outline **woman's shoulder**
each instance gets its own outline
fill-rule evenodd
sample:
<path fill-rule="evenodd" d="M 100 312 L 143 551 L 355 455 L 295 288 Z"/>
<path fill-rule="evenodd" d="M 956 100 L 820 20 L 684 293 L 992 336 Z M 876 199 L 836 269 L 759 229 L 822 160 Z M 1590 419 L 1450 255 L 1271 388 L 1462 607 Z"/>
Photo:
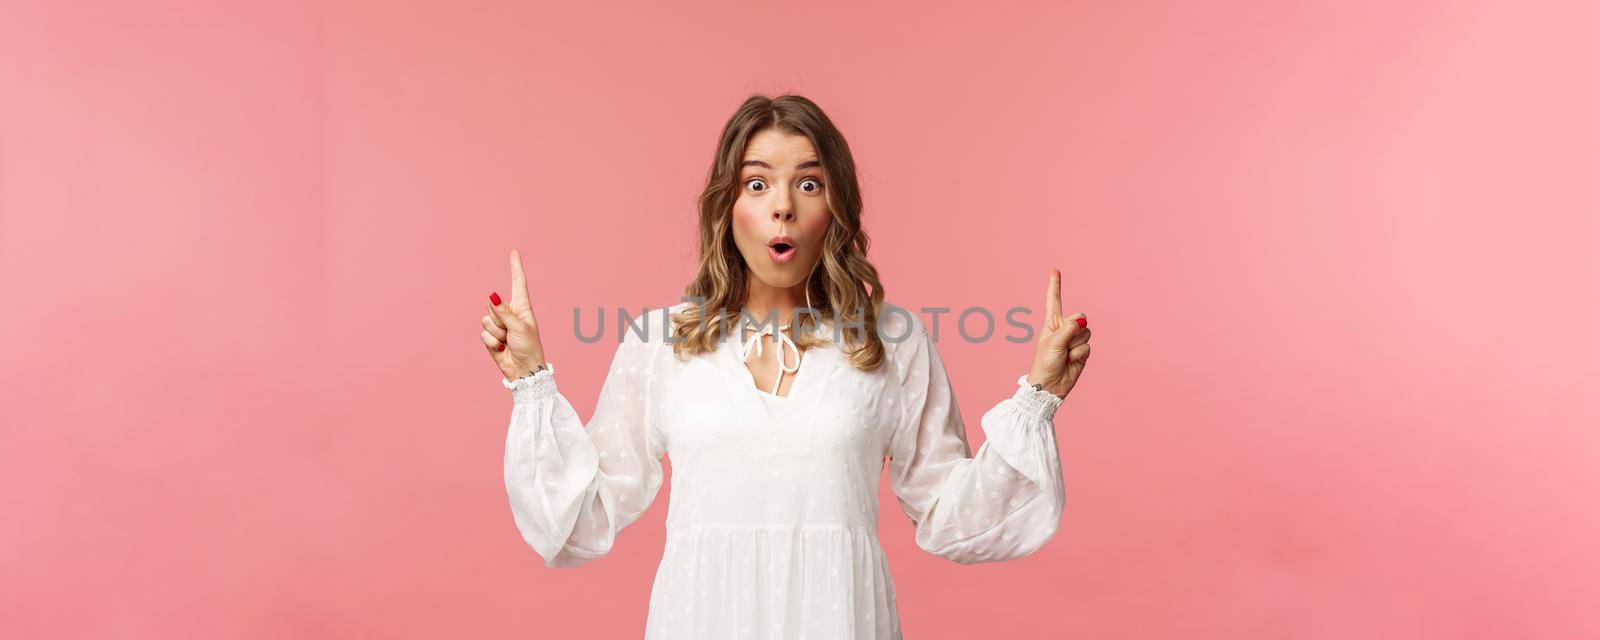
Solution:
<path fill-rule="evenodd" d="M 914 310 L 885 300 L 880 306 L 877 318 L 879 334 L 886 346 L 892 350 L 920 339 L 926 332 L 925 326 Z"/>
<path fill-rule="evenodd" d="M 892 371 L 902 374 L 906 368 L 916 357 L 919 347 L 927 343 L 925 324 L 914 309 L 886 301 L 880 307 L 878 314 L 879 335 Z"/>

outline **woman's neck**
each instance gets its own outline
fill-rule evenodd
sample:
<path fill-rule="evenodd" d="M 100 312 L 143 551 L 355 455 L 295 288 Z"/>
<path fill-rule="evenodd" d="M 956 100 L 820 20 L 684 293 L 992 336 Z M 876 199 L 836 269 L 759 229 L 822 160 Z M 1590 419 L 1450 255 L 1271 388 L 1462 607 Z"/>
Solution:
<path fill-rule="evenodd" d="M 774 319 L 779 326 L 791 322 L 796 308 L 805 306 L 805 283 L 787 288 L 772 287 L 752 278 L 744 308 L 754 322 L 759 324 Z"/>

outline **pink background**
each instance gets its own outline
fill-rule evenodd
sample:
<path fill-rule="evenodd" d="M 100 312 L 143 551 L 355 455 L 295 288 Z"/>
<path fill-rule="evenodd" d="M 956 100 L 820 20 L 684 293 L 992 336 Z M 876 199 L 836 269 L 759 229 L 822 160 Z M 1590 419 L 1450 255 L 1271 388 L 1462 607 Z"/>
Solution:
<path fill-rule="evenodd" d="M 1596 241 L 1600 236 L 1600 10 L 1594 2 L 958 3 L 894 7 L 841 3 L 229 3 L 6 0 L 0 11 L 0 429 L 0 627 L 8 637 L 640 637 L 662 540 L 667 491 L 608 557 L 578 570 L 548 570 L 516 534 L 499 474 L 510 401 L 476 336 L 486 294 L 506 290 L 505 253 L 521 247 L 565 392 L 587 417 L 613 346 L 574 340 L 570 309 L 671 304 L 691 273 L 694 205 L 721 124 L 748 93 L 795 91 L 817 100 L 847 134 L 860 162 L 874 255 L 892 301 L 912 306 L 1038 306 L 1049 266 L 1062 268 L 1067 312 L 1085 311 L 1096 333 L 1094 361 L 1057 419 L 1069 502 L 1061 534 L 1033 557 L 998 565 L 961 566 L 921 553 L 884 482 L 882 528 L 909 638 L 1591 638 L 1600 635 L 1600 388 Z M 1029 345 L 941 341 L 971 431 L 1027 365 Z"/>

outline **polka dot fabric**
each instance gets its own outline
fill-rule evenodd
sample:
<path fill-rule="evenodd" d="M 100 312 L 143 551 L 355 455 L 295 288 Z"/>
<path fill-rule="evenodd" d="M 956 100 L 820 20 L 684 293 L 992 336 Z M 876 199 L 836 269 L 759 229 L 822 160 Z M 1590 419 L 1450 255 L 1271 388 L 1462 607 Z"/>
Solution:
<path fill-rule="evenodd" d="M 884 464 L 902 511 L 916 524 L 916 543 L 927 552 L 961 563 L 994 562 L 1026 556 L 1053 537 L 1061 520 L 1063 493 L 1053 417 L 1061 399 L 1023 384 L 982 416 L 986 442 L 973 453 L 943 361 L 920 319 L 903 308 L 886 304 L 882 322 L 889 362 L 872 373 L 854 369 L 836 344 L 808 349 L 786 397 L 764 397 L 738 355 L 737 338 L 726 338 L 716 351 L 679 360 L 665 339 L 668 322 L 661 308 L 644 315 L 618 345 L 593 416 L 586 425 L 557 389 L 552 371 L 506 384 L 514 399 L 505 452 L 505 482 L 515 522 L 525 541 L 552 567 L 576 567 L 610 552 L 620 532 L 650 507 L 664 482 L 662 458 L 670 454 L 673 468 L 665 547 L 650 597 L 646 639 L 819 638 L 900 639 L 893 580 L 877 537 L 877 491 Z"/>

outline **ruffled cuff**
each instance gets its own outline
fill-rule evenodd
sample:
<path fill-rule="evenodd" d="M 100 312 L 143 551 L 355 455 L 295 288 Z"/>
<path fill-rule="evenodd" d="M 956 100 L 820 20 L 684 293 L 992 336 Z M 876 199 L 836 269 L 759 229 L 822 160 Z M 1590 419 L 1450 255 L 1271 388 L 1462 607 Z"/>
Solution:
<path fill-rule="evenodd" d="M 1032 385 L 1027 382 L 1027 374 L 1023 374 L 1018 380 L 1019 387 L 1012 397 L 1023 413 L 1048 422 L 1053 420 L 1053 416 L 1064 399 L 1047 391 L 1034 389 Z"/>
<path fill-rule="evenodd" d="M 504 387 L 512 392 L 515 404 L 529 403 L 552 397 L 556 394 L 556 386 L 553 377 L 553 365 L 534 373 L 533 375 L 521 377 L 514 381 L 506 380 L 502 376 L 501 381 Z"/>

